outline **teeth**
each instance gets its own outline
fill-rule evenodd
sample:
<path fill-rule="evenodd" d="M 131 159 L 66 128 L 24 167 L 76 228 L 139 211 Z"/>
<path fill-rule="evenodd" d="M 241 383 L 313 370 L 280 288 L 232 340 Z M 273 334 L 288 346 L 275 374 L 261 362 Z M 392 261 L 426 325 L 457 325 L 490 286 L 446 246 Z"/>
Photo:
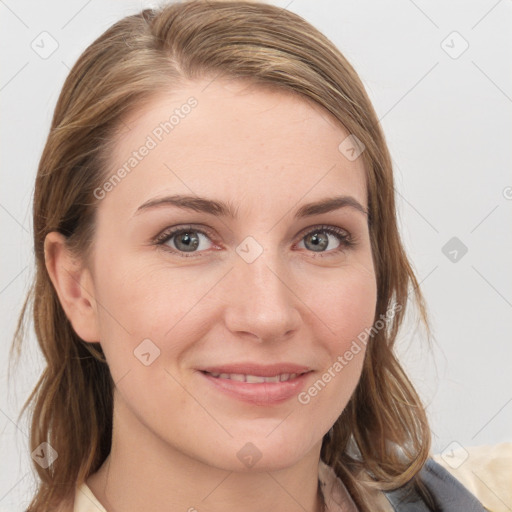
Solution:
<path fill-rule="evenodd" d="M 277 382 L 281 382 L 290 380 L 296 378 L 298 374 L 297 373 L 287 374 L 282 374 L 271 377 L 265 377 L 252 375 L 238 374 L 217 373 L 213 373 L 207 372 L 213 377 L 243 382 L 252 383 Z"/>
<path fill-rule="evenodd" d="M 267 379 L 268 378 L 250 375 L 245 375 L 245 381 L 248 383 L 262 383 L 266 381 Z"/>

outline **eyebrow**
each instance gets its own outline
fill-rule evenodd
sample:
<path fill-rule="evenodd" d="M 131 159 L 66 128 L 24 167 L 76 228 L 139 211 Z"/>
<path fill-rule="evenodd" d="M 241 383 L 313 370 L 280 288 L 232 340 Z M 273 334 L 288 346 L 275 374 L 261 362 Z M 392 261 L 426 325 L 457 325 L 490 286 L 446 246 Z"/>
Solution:
<path fill-rule="evenodd" d="M 233 204 L 197 196 L 179 195 L 173 195 L 149 200 L 141 205 L 134 214 L 134 216 L 139 214 L 144 211 L 165 206 L 174 206 L 179 208 L 201 212 L 221 217 L 237 218 L 238 208 L 234 208 Z M 343 195 L 323 199 L 318 201 L 306 204 L 300 207 L 295 213 L 294 218 L 299 219 L 329 212 L 348 207 L 354 209 L 367 216 L 368 212 L 354 197 Z"/>

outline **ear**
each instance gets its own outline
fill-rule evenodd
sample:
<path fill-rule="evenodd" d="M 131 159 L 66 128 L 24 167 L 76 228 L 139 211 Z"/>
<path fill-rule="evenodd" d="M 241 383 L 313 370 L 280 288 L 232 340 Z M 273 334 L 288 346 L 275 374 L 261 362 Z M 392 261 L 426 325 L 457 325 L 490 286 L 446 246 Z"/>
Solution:
<path fill-rule="evenodd" d="M 44 250 L 46 267 L 63 309 L 77 335 L 86 342 L 99 342 L 98 314 L 93 281 L 90 271 L 72 255 L 66 244 L 66 237 L 56 231 L 48 233 L 45 239 Z"/>

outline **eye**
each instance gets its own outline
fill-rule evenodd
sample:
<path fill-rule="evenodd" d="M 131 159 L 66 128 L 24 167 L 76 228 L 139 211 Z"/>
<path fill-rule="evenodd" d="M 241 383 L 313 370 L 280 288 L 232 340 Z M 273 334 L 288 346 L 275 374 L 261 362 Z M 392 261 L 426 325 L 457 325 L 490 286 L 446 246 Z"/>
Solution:
<path fill-rule="evenodd" d="M 300 244 L 307 248 L 312 249 L 313 252 L 327 252 L 329 256 L 333 253 L 336 254 L 345 250 L 353 246 L 354 243 L 348 232 L 340 228 L 333 226 L 318 226 L 309 231 L 301 240 Z M 324 251 L 332 240 L 338 240 L 338 245 L 330 250 Z"/>
<path fill-rule="evenodd" d="M 182 253 L 192 253 L 201 252 L 207 249 L 201 239 L 203 237 L 209 240 L 210 236 L 207 232 L 193 227 L 193 226 L 183 227 L 173 228 L 165 231 L 155 239 L 155 244 L 162 246 L 166 246 L 171 252 L 176 253 L 183 257 L 194 257 L 199 255 L 194 254 L 190 256 Z M 200 251 L 195 250 L 200 248 Z"/>
<path fill-rule="evenodd" d="M 213 236 L 207 230 L 199 229 L 190 225 L 171 228 L 158 235 L 153 243 L 181 257 L 198 257 L 209 248 L 208 243 Z M 335 255 L 355 245 L 355 243 L 348 232 L 338 227 L 321 225 L 310 229 L 302 237 L 299 244 L 315 253 L 328 253 L 325 256 Z M 338 242 L 338 245 L 330 250 L 325 250 L 333 240 Z M 321 258 L 325 254 L 319 254 Z"/>

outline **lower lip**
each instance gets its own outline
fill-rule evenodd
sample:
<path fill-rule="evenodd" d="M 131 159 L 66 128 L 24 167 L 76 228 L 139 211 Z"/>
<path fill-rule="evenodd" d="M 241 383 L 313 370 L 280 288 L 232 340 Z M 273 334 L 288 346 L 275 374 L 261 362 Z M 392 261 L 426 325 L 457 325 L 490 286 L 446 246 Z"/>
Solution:
<path fill-rule="evenodd" d="M 281 403 L 291 398 L 299 393 L 304 386 L 305 381 L 311 372 L 306 373 L 288 381 L 278 382 L 249 383 L 221 378 L 217 378 L 205 372 L 200 371 L 201 375 L 209 382 L 221 391 L 233 397 L 256 405 L 267 406 Z"/>

